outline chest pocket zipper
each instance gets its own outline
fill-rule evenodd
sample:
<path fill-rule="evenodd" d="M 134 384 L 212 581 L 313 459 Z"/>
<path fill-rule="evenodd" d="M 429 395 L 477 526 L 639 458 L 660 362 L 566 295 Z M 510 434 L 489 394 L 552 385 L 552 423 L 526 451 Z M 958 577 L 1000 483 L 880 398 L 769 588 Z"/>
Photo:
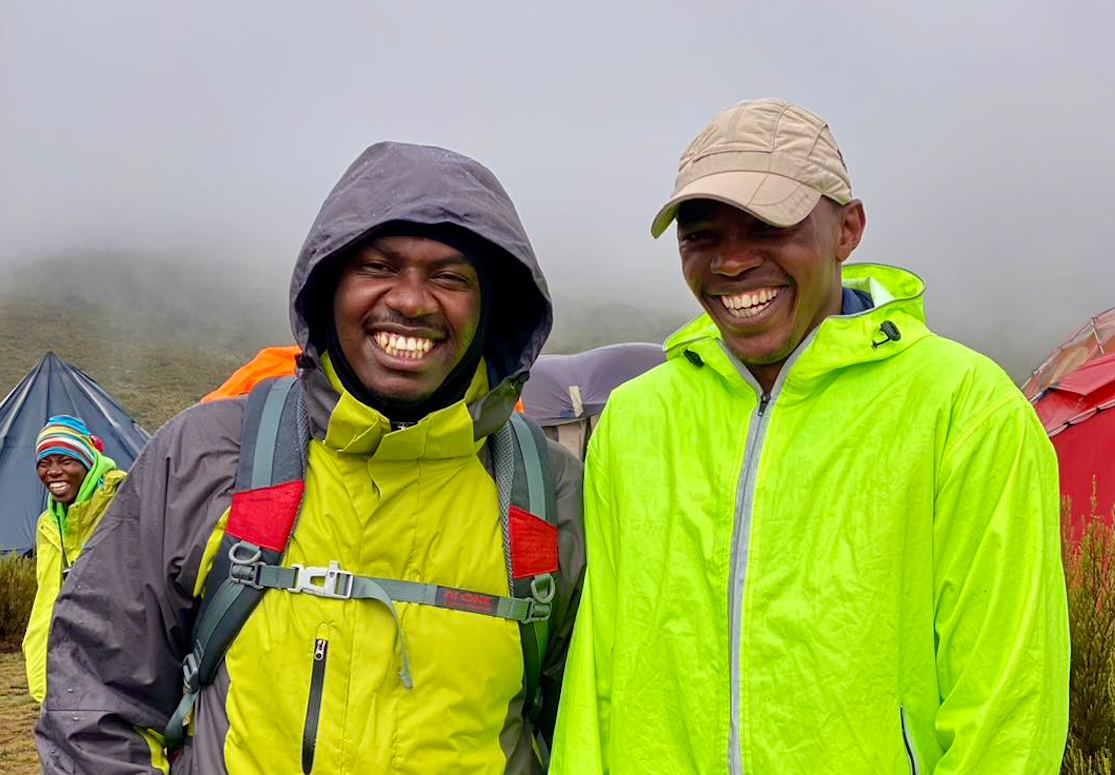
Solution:
<path fill-rule="evenodd" d="M 900 706 L 900 716 L 903 739 L 905 749 L 909 762 L 910 771 L 911 775 L 921 775 L 915 744 L 909 730 L 905 706 Z"/>
<path fill-rule="evenodd" d="M 302 770 L 305 775 L 310 775 L 313 768 L 324 685 L 324 680 L 327 662 L 329 641 L 325 638 L 317 638 L 315 642 L 309 694 L 303 737 L 302 754 Z"/>

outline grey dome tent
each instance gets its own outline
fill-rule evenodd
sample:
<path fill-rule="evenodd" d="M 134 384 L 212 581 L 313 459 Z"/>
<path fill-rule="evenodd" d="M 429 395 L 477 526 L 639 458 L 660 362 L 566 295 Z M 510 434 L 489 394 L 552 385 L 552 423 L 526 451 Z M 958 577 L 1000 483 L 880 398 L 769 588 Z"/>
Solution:
<path fill-rule="evenodd" d="M 37 435 L 51 415 L 64 414 L 80 417 L 91 431 L 103 440 L 105 453 L 124 469 L 130 468 L 149 436 L 100 385 L 82 371 L 49 351 L 0 404 L 0 551 L 30 552 L 34 546 L 35 521 L 45 508 L 47 493 L 35 473 L 34 449 Z"/>
<path fill-rule="evenodd" d="M 665 358 L 662 346 L 648 343 L 622 343 L 601 347 L 572 355 L 543 355 L 536 362 L 522 391 L 523 410 L 526 415 L 542 426 L 548 437 L 557 440 L 583 460 L 592 430 L 612 390 L 621 384 L 664 362 Z"/>

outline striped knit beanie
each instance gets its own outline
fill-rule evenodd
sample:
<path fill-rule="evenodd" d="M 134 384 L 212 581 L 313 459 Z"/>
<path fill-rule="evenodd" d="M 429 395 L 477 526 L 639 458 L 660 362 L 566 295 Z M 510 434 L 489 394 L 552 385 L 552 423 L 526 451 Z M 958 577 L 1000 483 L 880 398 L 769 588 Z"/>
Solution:
<path fill-rule="evenodd" d="M 38 436 L 36 446 L 36 463 L 48 455 L 57 454 L 68 456 L 79 461 L 89 470 L 93 468 L 100 448 L 99 439 L 92 435 L 82 420 L 68 415 L 51 416 Z"/>

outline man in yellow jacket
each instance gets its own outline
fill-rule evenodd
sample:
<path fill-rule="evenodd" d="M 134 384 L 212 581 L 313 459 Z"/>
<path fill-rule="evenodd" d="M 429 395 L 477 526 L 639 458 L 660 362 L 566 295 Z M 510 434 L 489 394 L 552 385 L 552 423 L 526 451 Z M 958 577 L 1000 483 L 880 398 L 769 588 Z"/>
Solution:
<path fill-rule="evenodd" d="M 48 493 L 47 508 L 38 520 L 36 532 L 36 568 L 37 590 L 23 644 L 29 693 L 41 703 L 46 692 L 46 649 L 55 602 L 62 584 L 125 477 L 125 472 L 118 470 L 114 461 L 101 453 L 99 440 L 91 434 L 81 419 L 66 415 L 51 416 L 38 436 L 36 446 L 36 472 Z"/>
<path fill-rule="evenodd" d="M 845 263 L 859 243 L 866 217 L 826 122 L 788 101 L 758 100 L 737 104 L 714 118 L 682 155 L 674 195 L 653 221 L 655 237 L 675 221 L 683 275 L 706 312 L 667 340 L 667 363 L 615 390 L 593 437 L 586 465 L 587 582 L 565 676 L 552 770 L 559 775 L 799 775 L 818 773 L 893 775 L 1051 775 L 1058 772 L 1066 735 L 1069 650 L 1065 592 L 1059 550 L 1057 469 L 1052 448 L 1026 399 L 992 361 L 932 333 L 925 325 L 922 280 L 899 268 Z"/>
<path fill-rule="evenodd" d="M 294 267 L 289 302 L 293 333 L 300 348 L 297 378 L 261 383 L 250 395 L 198 404 L 169 422 L 149 442 L 59 600 L 50 651 L 48 692 L 36 734 L 44 773 L 136 773 L 389 775 L 443 773 L 534 775 L 542 771 L 583 569 L 580 463 L 556 444 L 541 443 L 537 473 L 545 503 L 518 509 L 511 473 L 522 469 L 501 451 L 520 389 L 551 328 L 552 314 L 546 283 L 511 200 L 489 169 L 443 148 L 379 142 L 356 159 L 324 202 Z"/>

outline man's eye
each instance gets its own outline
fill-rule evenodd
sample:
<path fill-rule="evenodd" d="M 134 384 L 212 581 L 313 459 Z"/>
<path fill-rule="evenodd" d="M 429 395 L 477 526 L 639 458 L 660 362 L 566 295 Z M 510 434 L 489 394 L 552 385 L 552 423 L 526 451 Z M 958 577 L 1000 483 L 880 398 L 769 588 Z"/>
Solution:
<path fill-rule="evenodd" d="M 689 244 L 709 239 L 713 236 L 712 232 L 708 230 L 699 229 L 689 232 L 687 232 L 682 235 L 681 242 L 685 244 Z"/>
<path fill-rule="evenodd" d="M 385 262 L 374 261 L 363 264 L 361 268 L 364 271 L 369 273 L 380 274 L 392 272 L 392 267 Z"/>
<path fill-rule="evenodd" d="M 466 277 L 462 275 L 450 272 L 444 272 L 436 275 L 434 279 L 456 285 L 465 286 L 470 285 L 470 280 Z"/>

